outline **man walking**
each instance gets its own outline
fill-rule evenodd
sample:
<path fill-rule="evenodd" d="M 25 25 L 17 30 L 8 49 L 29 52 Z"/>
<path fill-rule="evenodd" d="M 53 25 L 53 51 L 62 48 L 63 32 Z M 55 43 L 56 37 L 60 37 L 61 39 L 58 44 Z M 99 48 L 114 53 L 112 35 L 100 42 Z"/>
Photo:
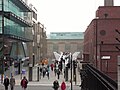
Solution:
<path fill-rule="evenodd" d="M 3 83 L 5 87 L 5 90 L 8 90 L 9 83 L 9 79 L 7 75 L 5 79 L 4 78 L 4 83 Z"/>
<path fill-rule="evenodd" d="M 11 90 L 14 90 L 15 82 L 15 78 L 12 76 L 10 79 L 10 84 Z"/>
<path fill-rule="evenodd" d="M 54 90 L 58 90 L 59 86 L 59 83 L 56 79 L 53 83 L 53 88 Z"/>

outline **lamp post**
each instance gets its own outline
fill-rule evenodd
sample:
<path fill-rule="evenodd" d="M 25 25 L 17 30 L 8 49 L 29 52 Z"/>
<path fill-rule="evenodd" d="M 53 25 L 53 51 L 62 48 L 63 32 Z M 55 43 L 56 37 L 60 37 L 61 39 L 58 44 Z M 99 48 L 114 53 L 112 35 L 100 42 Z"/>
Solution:
<path fill-rule="evenodd" d="M 3 46 L 3 53 L 2 51 L 3 54 L 1 59 L 2 59 L 1 63 L 2 61 L 2 72 L 1 79 L 1 83 L 3 83 L 3 79 L 4 69 L 4 40 L 5 42 L 4 37 L 4 0 L 2 0 L 2 34 Z"/>
<path fill-rule="evenodd" d="M 72 73 L 73 75 L 72 70 L 72 65 L 73 67 L 72 62 L 72 56 L 70 52 L 70 56 L 71 66 L 71 82 L 70 80 L 71 84 L 71 90 L 73 90 L 72 78 Z"/>
<path fill-rule="evenodd" d="M 98 28 L 98 20 L 96 18 L 96 58 L 95 56 L 96 62 L 96 68 L 98 67 L 97 58 L 97 54 L 98 49 L 97 46 L 98 48 L 97 44 L 98 39 L 97 41 L 98 38 L 97 36 L 98 30 L 97 31 Z"/>
<path fill-rule="evenodd" d="M 37 81 L 39 81 L 39 64 L 38 62 L 37 69 Z M 38 53 L 37 51 L 38 55 L 37 53 L 38 57 L 38 60 L 40 60 L 40 45 L 38 45 Z"/>
<path fill-rule="evenodd" d="M 29 64 L 29 81 L 32 81 L 32 64 Z"/>

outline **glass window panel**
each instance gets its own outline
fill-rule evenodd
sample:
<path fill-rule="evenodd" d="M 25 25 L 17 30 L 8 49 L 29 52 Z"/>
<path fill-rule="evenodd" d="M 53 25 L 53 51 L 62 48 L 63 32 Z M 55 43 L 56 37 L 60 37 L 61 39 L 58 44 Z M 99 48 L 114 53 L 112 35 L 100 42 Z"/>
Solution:
<path fill-rule="evenodd" d="M 2 0 L 0 0 L 0 4 L 2 4 Z"/>
<path fill-rule="evenodd" d="M 6 34 L 11 34 L 19 37 L 27 38 L 28 39 L 32 39 L 31 33 L 28 28 L 26 31 L 25 28 L 18 24 L 6 18 L 4 18 L 4 29 Z M 1 18 L 2 19 L 0 15 L 0 29 L 1 28 L 2 28 L 2 22 Z M 2 33 L 2 29 L 1 30 L 0 33 Z M 27 30 L 27 34 L 26 32 Z M 28 36 L 29 36 L 30 37 L 28 37 Z M 26 37 L 26 36 L 27 36 L 27 37 Z"/>
<path fill-rule="evenodd" d="M 2 10 L 2 5 L 0 3 L 0 10 Z"/>
<path fill-rule="evenodd" d="M 2 35 L 2 28 L 0 26 L 0 32 Z"/>
<path fill-rule="evenodd" d="M 0 14 L 0 20 L 2 20 L 2 16 Z"/>
<path fill-rule="evenodd" d="M 2 20 L 0 20 L 0 26 L 2 29 Z"/>

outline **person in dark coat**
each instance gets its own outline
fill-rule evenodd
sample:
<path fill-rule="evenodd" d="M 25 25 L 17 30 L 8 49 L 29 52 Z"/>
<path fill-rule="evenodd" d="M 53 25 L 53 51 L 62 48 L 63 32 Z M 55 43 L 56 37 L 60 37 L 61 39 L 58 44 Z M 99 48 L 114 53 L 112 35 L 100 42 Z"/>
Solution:
<path fill-rule="evenodd" d="M 53 88 L 54 90 L 58 90 L 59 86 L 59 83 L 56 79 L 53 83 Z"/>
<path fill-rule="evenodd" d="M 24 76 L 22 80 L 21 81 L 21 85 L 24 90 L 26 90 L 28 82 L 28 81 L 25 76 Z"/>
<path fill-rule="evenodd" d="M 4 83 L 3 83 L 5 87 L 5 90 L 8 90 L 9 83 L 9 79 L 7 75 L 5 79 L 4 78 Z"/>
<path fill-rule="evenodd" d="M 42 67 L 40 67 L 40 78 L 41 80 L 42 73 L 43 69 L 42 71 Z"/>
<path fill-rule="evenodd" d="M 15 82 L 15 78 L 12 76 L 10 79 L 10 84 L 11 90 L 14 90 Z"/>
<path fill-rule="evenodd" d="M 60 78 L 60 69 L 57 69 L 57 76 L 59 80 Z"/>
<path fill-rule="evenodd" d="M 53 71 L 54 64 L 49 65 L 51 66 L 51 70 Z"/>

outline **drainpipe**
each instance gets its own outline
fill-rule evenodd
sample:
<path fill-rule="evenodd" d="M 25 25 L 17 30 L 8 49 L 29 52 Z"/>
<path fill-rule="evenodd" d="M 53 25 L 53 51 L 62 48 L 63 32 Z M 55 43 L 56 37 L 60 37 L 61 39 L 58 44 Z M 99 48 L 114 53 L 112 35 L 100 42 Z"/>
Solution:
<path fill-rule="evenodd" d="M 3 83 L 3 79 L 4 69 L 4 42 L 5 44 L 4 40 L 5 42 L 4 37 L 4 0 L 2 0 L 2 34 L 3 44 L 2 48 L 3 46 L 3 51 L 2 55 L 3 53 L 2 58 L 2 72 L 1 79 L 1 83 Z"/>

